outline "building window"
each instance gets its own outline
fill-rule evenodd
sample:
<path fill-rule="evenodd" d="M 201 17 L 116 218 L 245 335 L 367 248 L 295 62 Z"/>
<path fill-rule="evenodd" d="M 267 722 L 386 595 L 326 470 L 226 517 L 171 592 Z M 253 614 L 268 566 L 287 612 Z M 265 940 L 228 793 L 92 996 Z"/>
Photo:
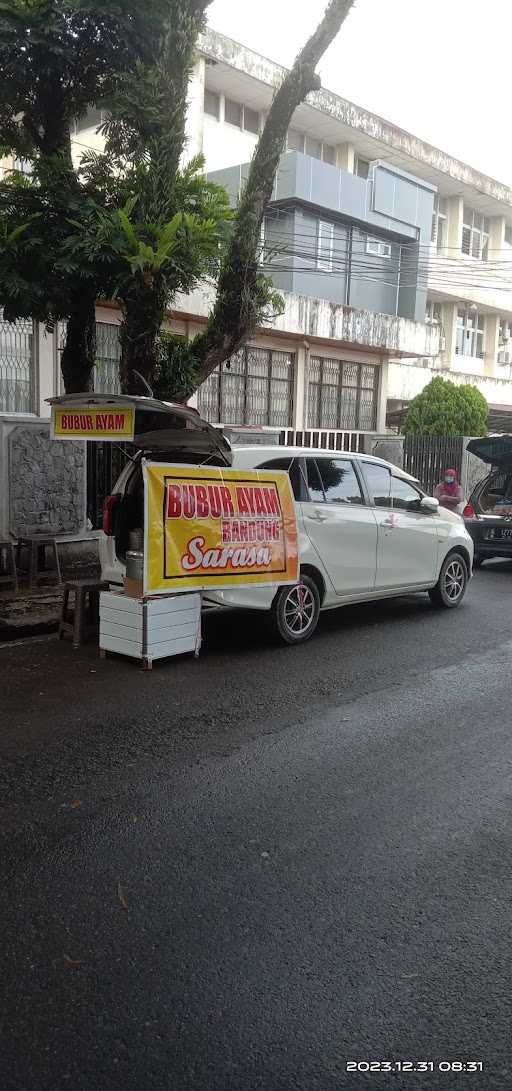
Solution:
<path fill-rule="evenodd" d="M 198 409 L 209 422 L 236 425 L 252 425 L 282 427 L 290 427 L 292 423 L 295 358 L 293 353 L 266 350 L 261 348 L 248 347 L 239 352 L 213 372 L 198 390 Z"/>
<path fill-rule="evenodd" d="M 259 113 L 251 108 L 226 97 L 225 100 L 225 121 L 230 124 L 257 135 L 259 132 Z"/>
<path fill-rule="evenodd" d="M 30 413 L 34 411 L 34 343 L 33 324 L 31 320 L 23 319 L 11 323 L 4 320 L 0 310 L 0 411 L 8 413 Z"/>
<path fill-rule="evenodd" d="M 390 258 L 392 255 L 392 244 L 373 236 L 367 236 L 367 241 L 366 250 L 368 254 L 386 258 Z"/>
<path fill-rule="evenodd" d="M 306 136 L 305 141 L 305 154 L 318 159 L 322 159 L 322 142 L 310 136 Z"/>
<path fill-rule="evenodd" d="M 287 133 L 287 150 L 291 151 L 304 152 L 304 134 L 290 128 Z"/>
<path fill-rule="evenodd" d="M 369 177 L 370 163 L 369 161 L 357 155 L 356 154 L 354 162 L 354 174 L 361 178 L 366 179 Z"/>
<path fill-rule="evenodd" d="M 287 135 L 286 151 L 296 151 L 324 161 L 335 166 L 336 158 L 336 150 L 334 146 L 293 129 L 289 129 Z"/>
<path fill-rule="evenodd" d="M 465 205 L 464 204 L 463 223 L 462 246 L 462 252 L 467 255 L 480 260 L 488 260 L 489 229 L 489 220 L 481 214 Z"/>
<path fill-rule="evenodd" d="M 314 356 L 310 356 L 308 371 L 308 390 L 307 427 L 311 429 L 344 429 L 372 431 L 376 426 L 378 387 L 378 366 L 354 363 Z"/>
<path fill-rule="evenodd" d="M 98 322 L 96 326 L 96 360 L 94 372 L 94 391 L 98 393 L 120 393 L 121 389 L 119 372 L 121 355 L 121 348 L 119 338 L 119 326 L 110 323 Z"/>
<path fill-rule="evenodd" d="M 220 114 L 220 96 L 211 90 L 205 89 L 204 96 L 204 113 L 217 120 L 219 120 Z"/>
<path fill-rule="evenodd" d="M 463 356 L 477 358 L 484 358 L 484 338 L 485 328 L 483 315 L 479 314 L 477 310 L 459 308 L 457 318 L 456 343 L 456 353 Z"/>
<path fill-rule="evenodd" d="M 242 106 L 240 103 L 225 97 L 225 121 L 230 124 L 242 128 Z"/>
<path fill-rule="evenodd" d="M 434 326 L 442 326 L 442 306 L 440 302 L 435 300 L 427 300 L 425 321 L 427 325 Z"/>
<path fill-rule="evenodd" d="M 431 242 L 436 246 L 437 250 L 441 250 L 446 245 L 447 239 L 447 201 L 436 192 L 434 199 L 432 221 Z"/>
<path fill-rule="evenodd" d="M 334 224 L 323 221 L 318 221 L 317 244 L 317 269 L 328 272 L 332 271 L 333 261 L 334 229 Z"/>
<path fill-rule="evenodd" d="M 504 240 L 507 245 L 512 246 L 512 225 L 506 225 L 505 227 Z"/>
<path fill-rule="evenodd" d="M 254 134 L 259 134 L 259 113 L 253 109 L 247 106 L 244 106 L 243 111 L 243 129 Z"/>

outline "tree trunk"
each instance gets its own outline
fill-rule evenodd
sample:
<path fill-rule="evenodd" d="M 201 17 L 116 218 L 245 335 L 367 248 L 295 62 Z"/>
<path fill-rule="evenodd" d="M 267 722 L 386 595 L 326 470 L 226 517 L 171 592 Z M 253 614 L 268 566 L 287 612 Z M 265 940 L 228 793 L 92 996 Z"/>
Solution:
<path fill-rule="evenodd" d="M 123 320 L 120 331 L 121 349 L 121 386 L 124 393 L 145 395 L 147 391 L 139 376 L 146 380 L 149 386 L 153 387 L 156 358 L 156 344 L 165 315 L 165 290 L 160 279 L 154 278 L 145 282 L 141 276 L 129 297 L 122 301 L 123 311 Z"/>
<path fill-rule="evenodd" d="M 206 330 L 194 340 L 193 347 L 198 363 L 198 382 L 202 383 L 220 363 L 239 349 L 255 331 L 264 318 L 269 299 L 269 287 L 262 275 L 259 263 L 261 225 L 272 194 L 273 184 L 285 144 L 286 135 L 295 110 L 311 91 L 319 89 L 320 81 L 314 70 L 322 56 L 337 34 L 353 5 L 354 0 L 330 0 L 322 20 L 300 53 L 276 94 L 252 160 L 246 185 L 240 200 L 232 241 L 220 272 L 216 302 Z"/>
<path fill-rule="evenodd" d="M 75 306 L 68 319 L 67 326 L 66 341 L 61 360 L 61 368 L 66 393 L 77 393 L 86 392 L 93 389 L 93 371 L 96 360 L 96 340 L 95 295 L 92 296 L 84 291 L 80 298 L 77 298 Z"/>

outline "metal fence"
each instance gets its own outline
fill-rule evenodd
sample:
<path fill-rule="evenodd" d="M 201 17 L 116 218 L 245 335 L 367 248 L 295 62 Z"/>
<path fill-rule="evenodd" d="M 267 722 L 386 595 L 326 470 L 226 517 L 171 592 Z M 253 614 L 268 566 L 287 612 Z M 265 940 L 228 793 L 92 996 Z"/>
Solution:
<path fill-rule="evenodd" d="M 351 430 L 373 431 L 376 426 L 379 373 L 379 366 L 369 365 L 316 356 L 310 356 L 307 377 L 307 425 L 308 429 Z"/>
<path fill-rule="evenodd" d="M 35 397 L 34 332 L 32 320 L 22 319 L 12 323 L 4 320 L 0 311 L 0 411 L 8 413 L 33 413 Z"/>
<path fill-rule="evenodd" d="M 212 373 L 198 391 L 198 410 L 210 423 L 283 427 L 289 427 L 292 423 L 295 358 L 293 353 L 249 347 L 241 350 Z"/>
<path fill-rule="evenodd" d="M 365 452 L 365 437 L 368 433 L 359 431 L 321 430 L 309 429 L 301 430 L 285 429 L 280 434 L 280 444 L 286 446 L 297 446 L 307 448 L 317 448 L 335 451 Z"/>
<path fill-rule="evenodd" d="M 129 457 L 135 453 L 135 448 L 130 444 L 118 445 L 111 442 L 87 442 L 87 516 L 93 529 L 100 529 L 102 525 L 104 499 L 111 494 L 117 480 Z"/>
<path fill-rule="evenodd" d="M 94 390 L 98 393 L 120 393 L 121 389 L 120 382 L 119 368 L 121 356 L 121 348 L 119 338 L 119 327 L 113 323 L 96 322 L 96 363 L 94 373 Z"/>
<path fill-rule="evenodd" d="M 418 479 L 427 493 L 432 494 L 436 486 L 440 482 L 447 467 L 453 468 L 461 475 L 463 465 L 464 447 L 464 437 L 423 436 L 404 436 L 404 469 Z"/>

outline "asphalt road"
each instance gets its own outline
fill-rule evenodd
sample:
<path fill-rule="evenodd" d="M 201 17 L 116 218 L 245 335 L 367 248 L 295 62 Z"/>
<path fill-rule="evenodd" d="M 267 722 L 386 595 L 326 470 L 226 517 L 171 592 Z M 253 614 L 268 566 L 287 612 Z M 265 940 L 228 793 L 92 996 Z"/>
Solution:
<path fill-rule="evenodd" d="M 87 1091 L 336 1091 L 353 1087 L 506 1090 L 512 1087 L 512 889 L 511 564 L 495 563 L 477 574 L 462 608 L 438 614 L 423 597 L 325 614 L 313 642 L 290 650 L 269 643 L 263 621 L 244 614 L 208 618 L 202 658 L 156 665 L 151 675 L 122 660 L 98 661 L 92 648 L 77 653 L 54 638 L 1 648 L 0 816 L 2 832 L 0 903 L 0 1087 L 5 1091 L 71 1088 Z M 434 1071 L 410 1074 L 346 1071 L 348 1062 L 432 1061 Z M 481 1061 L 484 1071 L 459 1075 L 438 1070 L 439 1061 Z"/>

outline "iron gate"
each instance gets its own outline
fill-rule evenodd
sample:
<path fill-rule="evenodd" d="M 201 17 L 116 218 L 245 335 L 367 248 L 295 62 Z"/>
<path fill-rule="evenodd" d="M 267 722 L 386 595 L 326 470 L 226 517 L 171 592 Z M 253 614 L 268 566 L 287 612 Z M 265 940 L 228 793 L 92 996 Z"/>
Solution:
<path fill-rule="evenodd" d="M 432 495 L 436 486 L 442 479 L 446 467 L 454 468 L 460 476 L 462 469 L 464 446 L 464 437 L 422 436 L 404 436 L 404 469 L 416 478 L 428 494 Z"/>
<path fill-rule="evenodd" d="M 129 457 L 133 457 L 136 449 L 132 444 L 117 445 L 110 442 L 87 442 L 87 515 L 93 529 L 100 529 L 102 525 L 104 499 L 112 493 L 116 482 Z"/>

